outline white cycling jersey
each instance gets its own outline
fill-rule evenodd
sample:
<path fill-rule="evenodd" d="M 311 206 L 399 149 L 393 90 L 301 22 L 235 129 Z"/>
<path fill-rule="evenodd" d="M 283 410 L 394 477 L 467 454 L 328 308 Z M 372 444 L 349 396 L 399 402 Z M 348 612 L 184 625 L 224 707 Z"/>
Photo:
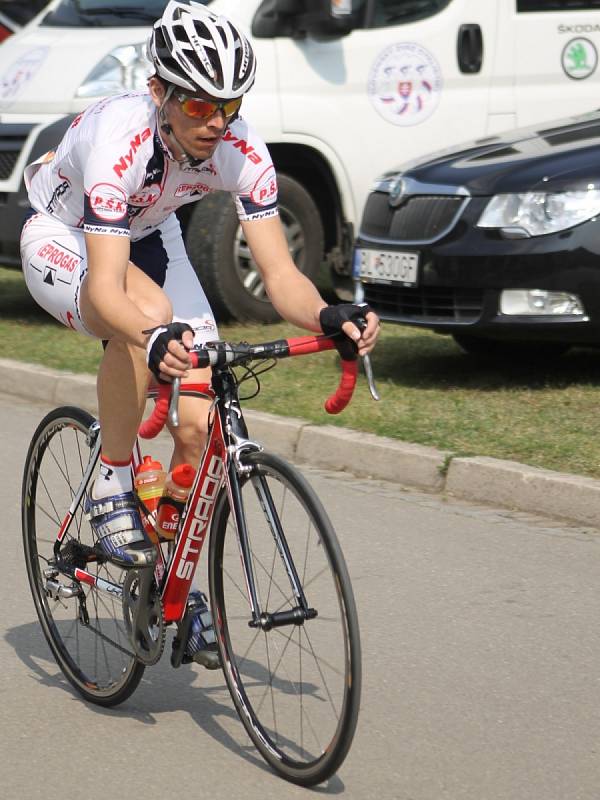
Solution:
<path fill-rule="evenodd" d="M 35 210 L 60 221 L 69 227 L 83 228 L 86 232 L 129 236 L 135 242 L 154 231 L 178 208 L 219 189 L 232 193 L 239 220 L 253 220 L 277 215 L 277 184 L 274 168 L 266 145 L 244 119 L 239 117 L 230 124 L 212 157 L 194 166 L 176 162 L 159 135 L 157 109 L 148 93 L 136 92 L 105 99 L 94 104 L 76 118 L 55 152 L 47 154 L 26 168 L 25 178 L 31 204 Z"/>

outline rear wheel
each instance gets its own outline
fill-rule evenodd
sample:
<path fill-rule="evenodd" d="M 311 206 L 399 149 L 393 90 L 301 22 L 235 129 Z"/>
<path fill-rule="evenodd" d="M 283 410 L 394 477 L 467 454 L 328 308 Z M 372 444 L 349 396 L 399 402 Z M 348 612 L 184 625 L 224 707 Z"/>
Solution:
<path fill-rule="evenodd" d="M 248 532 L 250 559 L 263 620 L 287 619 L 288 624 L 253 626 L 236 528 L 226 491 L 221 494 L 211 530 L 209 564 L 211 599 L 217 636 L 225 677 L 239 717 L 262 756 L 282 777 L 307 787 L 324 781 L 337 770 L 349 750 L 357 723 L 361 685 L 361 660 L 358 621 L 349 576 L 333 528 L 312 488 L 294 468 L 275 456 L 254 452 L 246 461 L 251 470 L 240 488 Z M 275 542 L 276 531 L 282 531 L 310 608 L 318 614 L 295 624 L 289 620 L 298 610 L 281 546 Z"/>
<path fill-rule="evenodd" d="M 219 192 L 210 195 L 195 205 L 186 227 L 186 248 L 213 310 L 218 319 L 256 320 L 262 322 L 274 322 L 280 319 L 267 296 L 263 282 L 240 225 L 233 201 L 227 193 Z M 279 175 L 278 179 L 279 195 L 279 213 L 291 256 L 299 270 L 312 279 L 316 277 L 323 259 L 324 241 L 323 228 L 319 212 L 311 196 L 298 181 L 286 175 Z"/>
<path fill-rule="evenodd" d="M 122 586 L 125 573 L 113 564 L 96 562 L 93 549 L 94 541 L 91 529 L 83 514 L 82 503 L 75 509 L 71 523 L 62 543 L 60 558 L 55 558 L 54 547 L 58 532 L 79 486 L 89 461 L 93 439 L 89 434 L 94 418 L 82 409 L 66 407 L 54 410 L 43 419 L 33 436 L 25 464 L 22 498 L 23 542 L 28 578 L 41 626 L 55 658 L 67 679 L 87 700 L 107 707 L 126 700 L 138 685 L 145 669 L 132 652 L 124 622 L 121 599 L 74 580 L 67 574 L 75 565 L 83 568 L 97 579 L 103 579 L 115 586 Z"/>

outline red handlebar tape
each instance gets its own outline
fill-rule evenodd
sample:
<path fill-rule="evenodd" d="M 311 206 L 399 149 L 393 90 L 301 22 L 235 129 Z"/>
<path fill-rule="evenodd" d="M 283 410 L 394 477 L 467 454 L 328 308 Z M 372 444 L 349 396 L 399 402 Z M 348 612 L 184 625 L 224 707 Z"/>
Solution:
<path fill-rule="evenodd" d="M 358 372 L 358 360 L 342 361 L 342 374 L 338 388 L 325 402 L 325 410 L 331 414 L 338 414 L 347 406 L 352 397 L 356 383 Z M 281 340 L 276 344 L 285 346 L 277 349 L 277 357 L 305 355 L 334 349 L 335 345 L 331 338 L 320 336 L 307 336 Z M 160 384 L 158 391 L 158 398 L 151 416 L 140 425 L 139 434 L 142 438 L 153 438 L 161 431 L 166 421 L 168 414 L 169 399 L 171 388 L 171 384 Z M 186 384 L 185 389 L 198 391 L 205 394 L 212 395 L 210 388 L 207 384 L 190 385 Z M 194 368 L 198 363 L 198 355 L 192 351 L 190 355 Z M 265 353 L 268 358 L 273 354 Z"/>

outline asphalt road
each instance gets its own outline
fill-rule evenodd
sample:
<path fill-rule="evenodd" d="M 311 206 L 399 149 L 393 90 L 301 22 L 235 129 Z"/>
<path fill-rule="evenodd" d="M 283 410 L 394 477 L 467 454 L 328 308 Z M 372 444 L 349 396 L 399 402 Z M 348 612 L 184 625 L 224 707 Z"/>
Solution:
<path fill-rule="evenodd" d="M 600 531 L 452 501 L 387 484 L 305 470 L 334 519 L 353 579 L 363 638 L 364 682 L 361 714 L 354 746 L 337 776 L 313 792 L 363 800 L 593 800 L 600 796 Z M 120 707 L 108 711 L 83 703 L 69 687 L 52 658 L 38 625 L 25 574 L 20 535 L 20 480 L 29 437 L 47 408 L 0 394 L 0 429 L 4 467 L 0 484 L 6 546 L 0 565 L 4 611 L 1 617 L 0 659 L 2 719 L 0 730 L 0 793 L 5 800 L 59 796 L 162 798 L 180 796 L 229 800 L 233 798 L 299 798 L 309 791 L 285 783 L 273 775 L 257 755 L 238 720 L 221 676 L 188 666 L 172 671 L 167 657 L 148 671 L 134 695 Z"/>

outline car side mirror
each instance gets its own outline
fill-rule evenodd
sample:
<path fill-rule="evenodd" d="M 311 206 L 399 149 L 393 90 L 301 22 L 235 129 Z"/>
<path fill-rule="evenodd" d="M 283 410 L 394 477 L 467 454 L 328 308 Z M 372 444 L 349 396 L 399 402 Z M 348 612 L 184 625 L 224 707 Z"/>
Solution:
<path fill-rule="evenodd" d="M 353 9 L 363 5 L 362 0 L 264 0 L 257 10 L 252 23 L 252 34 L 257 38 L 272 38 L 282 36 L 301 38 L 307 35 L 319 40 L 337 38 L 349 34 L 356 26 L 357 12 Z"/>

